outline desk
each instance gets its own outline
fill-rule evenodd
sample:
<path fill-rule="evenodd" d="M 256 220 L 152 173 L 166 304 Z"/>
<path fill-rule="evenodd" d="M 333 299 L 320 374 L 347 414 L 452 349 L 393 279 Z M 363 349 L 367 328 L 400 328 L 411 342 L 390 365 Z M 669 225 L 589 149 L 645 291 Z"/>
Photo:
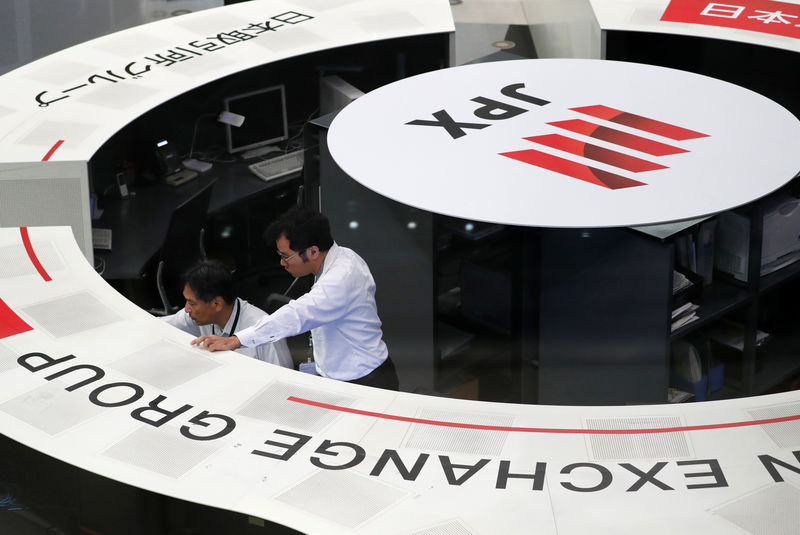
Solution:
<path fill-rule="evenodd" d="M 171 214 L 178 206 L 216 178 L 208 215 L 218 214 L 226 210 L 233 209 L 260 194 L 274 190 L 298 179 L 299 173 L 290 175 L 268 182 L 262 181 L 250 173 L 244 163 L 222 164 L 217 163 L 212 170 L 181 186 L 173 187 L 160 182 L 139 186 L 132 191 L 136 194 L 124 199 L 111 199 L 105 202 L 101 217 L 93 222 L 94 227 L 112 229 L 112 250 L 95 250 L 95 255 L 104 262 L 103 277 L 109 280 L 135 279 L 141 277 L 163 242 Z"/>

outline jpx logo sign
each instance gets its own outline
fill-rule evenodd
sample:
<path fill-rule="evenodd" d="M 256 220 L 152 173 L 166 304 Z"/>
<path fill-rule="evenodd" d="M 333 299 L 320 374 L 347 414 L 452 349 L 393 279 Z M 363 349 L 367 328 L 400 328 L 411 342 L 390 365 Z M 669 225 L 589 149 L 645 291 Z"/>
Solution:
<path fill-rule="evenodd" d="M 469 100 L 481 104 L 473 113 L 477 118 L 490 121 L 506 120 L 520 115 L 528 111 L 527 109 L 486 97 L 479 96 Z M 441 127 L 454 139 L 461 138 L 467 134 L 466 129 L 482 129 L 488 127 L 492 123 L 456 122 L 446 110 L 440 110 L 432 114 L 436 121 L 418 119 L 405 123 L 411 125 Z M 537 106 L 549 105 L 548 101 L 521 93 L 519 90 L 525 87 L 523 83 L 515 83 L 502 88 L 499 92 L 505 96 Z"/>
<path fill-rule="evenodd" d="M 564 156 L 533 149 L 505 152 L 500 155 L 574 178 L 611 189 L 619 189 L 645 185 L 644 182 L 576 161 L 572 155 L 603 163 L 631 173 L 639 173 L 669 168 L 663 163 L 652 161 L 656 157 L 662 157 L 689 152 L 689 150 L 653 137 L 667 138 L 673 141 L 685 141 L 709 136 L 702 133 L 665 122 L 598 104 L 568 109 L 593 119 L 588 121 L 582 118 L 546 122 L 555 130 L 572 134 L 555 133 L 525 137 L 528 141 L 554 149 Z M 541 107 L 550 104 L 550 101 L 521 92 L 526 84 L 516 83 L 502 87 L 499 93 L 511 99 L 515 104 L 481 96 L 469 100 L 480 105 L 472 114 L 485 122 L 453 118 L 444 108 L 431 114 L 435 120 L 419 119 L 408 121 L 407 125 L 441 128 L 454 140 L 467 135 L 469 130 L 482 130 L 499 121 L 511 119 L 530 110 L 516 105 L 521 102 Z M 631 150 L 643 156 L 636 156 L 596 144 L 596 140 Z M 612 123 L 637 130 L 637 135 L 602 123 Z"/>
<path fill-rule="evenodd" d="M 458 218 L 511 225 L 567 228 L 643 226 L 706 216 L 746 204 L 781 187 L 797 173 L 797 159 L 791 157 L 800 145 L 800 120 L 783 107 L 753 91 L 709 77 L 674 69 L 620 61 L 577 59 L 538 59 L 489 62 L 443 69 L 402 79 L 361 96 L 337 114 L 328 131 L 327 144 L 334 161 L 347 175 L 378 194 L 411 207 Z"/>

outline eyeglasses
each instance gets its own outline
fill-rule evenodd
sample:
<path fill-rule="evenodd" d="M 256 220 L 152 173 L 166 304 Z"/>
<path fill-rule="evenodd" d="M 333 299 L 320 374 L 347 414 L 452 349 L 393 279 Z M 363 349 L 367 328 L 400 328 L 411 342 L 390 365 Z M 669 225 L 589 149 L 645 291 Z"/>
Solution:
<path fill-rule="evenodd" d="M 280 260 L 288 263 L 291 259 L 300 254 L 300 252 L 295 252 L 294 254 L 288 255 L 288 256 L 283 253 L 279 251 L 276 251 L 276 252 L 280 258 Z"/>

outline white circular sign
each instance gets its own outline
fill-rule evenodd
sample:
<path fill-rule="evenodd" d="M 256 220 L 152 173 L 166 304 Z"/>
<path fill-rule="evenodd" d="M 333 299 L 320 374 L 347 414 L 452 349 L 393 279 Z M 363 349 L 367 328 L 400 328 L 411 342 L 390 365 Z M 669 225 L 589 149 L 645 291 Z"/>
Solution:
<path fill-rule="evenodd" d="M 333 157 L 346 173 L 370 189 L 399 202 L 437 213 L 481 221 L 528 226 L 565 227 L 599 227 L 647 225 L 708 215 L 751 202 L 787 183 L 800 169 L 800 121 L 780 105 L 750 90 L 705 76 L 667 68 L 623 62 L 571 59 L 538 59 L 477 64 L 436 71 L 395 82 L 363 96 L 341 111 L 330 127 L 328 142 Z"/>

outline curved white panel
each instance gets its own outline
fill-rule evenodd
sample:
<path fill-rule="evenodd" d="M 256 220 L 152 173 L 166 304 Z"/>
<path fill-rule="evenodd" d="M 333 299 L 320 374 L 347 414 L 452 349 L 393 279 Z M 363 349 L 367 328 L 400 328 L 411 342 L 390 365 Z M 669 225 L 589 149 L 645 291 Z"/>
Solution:
<path fill-rule="evenodd" d="M 454 31 L 449 4 L 441 0 L 255 0 L 162 20 L 115 33 L 74 46 L 21 67 L 0 77 L 0 94 L 4 96 L 0 113 L 0 162 L 88 160 L 108 138 L 129 122 L 163 102 L 206 83 L 248 68 L 316 51 L 391 38 Z"/>
<path fill-rule="evenodd" d="M 29 228 L 0 230 L 0 432 L 33 448 L 98 474 L 160 493 L 272 520 L 310 534 L 377 533 L 407 534 L 586 533 L 640 534 L 645 533 L 765 534 L 797 532 L 800 479 L 800 392 L 727 401 L 671 405 L 610 407 L 530 406 L 462 401 L 377 390 L 306 375 L 230 353 L 210 353 L 187 346 L 191 337 L 147 315 L 109 288 L 83 259 L 67 228 Z M 154 374 L 155 365 L 170 362 Z"/>
<path fill-rule="evenodd" d="M 705 0 L 588 0 L 601 30 L 623 30 L 687 35 L 742 42 L 800 52 L 800 3 L 796 0 L 728 0 L 716 2 Z"/>

